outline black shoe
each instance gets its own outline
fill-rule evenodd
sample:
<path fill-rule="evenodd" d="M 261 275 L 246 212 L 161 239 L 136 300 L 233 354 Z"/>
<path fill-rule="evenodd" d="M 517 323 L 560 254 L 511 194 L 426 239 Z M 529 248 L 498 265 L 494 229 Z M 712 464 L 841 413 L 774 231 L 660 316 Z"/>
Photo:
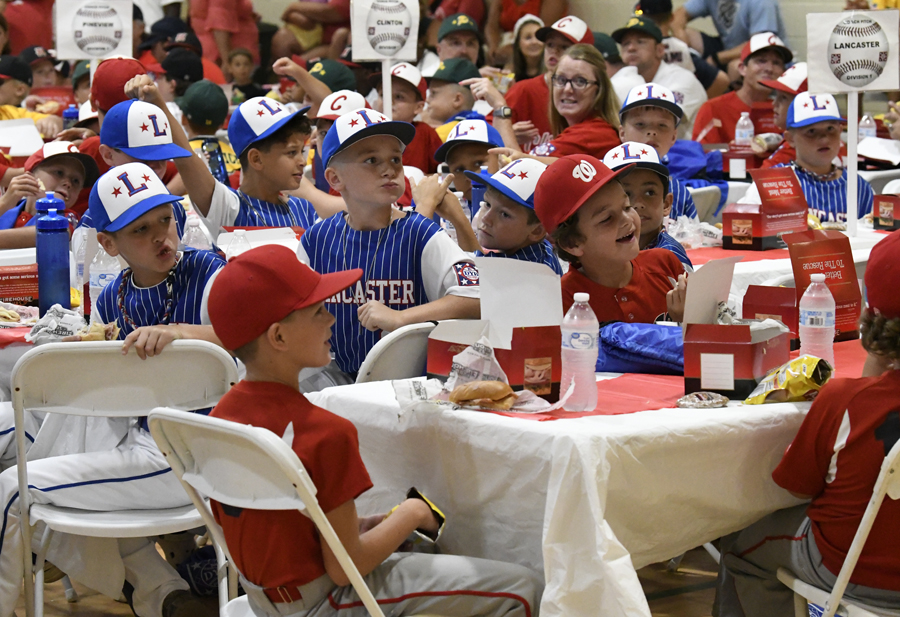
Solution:
<path fill-rule="evenodd" d="M 168 594 L 163 602 L 162 613 L 162 617 L 218 617 L 218 608 L 216 604 L 211 605 L 206 603 L 186 590 L 177 590 Z"/>

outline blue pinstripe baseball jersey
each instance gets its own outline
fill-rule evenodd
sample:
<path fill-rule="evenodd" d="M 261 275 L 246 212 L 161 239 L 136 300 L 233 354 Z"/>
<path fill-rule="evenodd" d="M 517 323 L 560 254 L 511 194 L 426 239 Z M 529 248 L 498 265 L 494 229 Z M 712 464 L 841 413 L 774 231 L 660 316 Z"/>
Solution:
<path fill-rule="evenodd" d="M 452 271 L 455 275 L 454 286 L 465 287 L 478 286 L 478 271 L 466 256 L 434 222 L 415 213 L 409 213 L 381 230 L 359 231 L 349 226 L 342 212 L 312 226 L 301 238 L 301 245 L 308 255 L 310 266 L 322 274 L 359 267 L 364 273 L 363 278 L 354 286 L 326 300 L 326 307 L 336 318 L 331 341 L 337 364 L 346 373 L 356 373 L 368 352 L 381 337 L 381 332 L 369 332 L 360 323 L 357 310 L 369 300 L 381 301 L 393 310 L 402 310 L 440 299 L 441 280 Z"/>
<path fill-rule="evenodd" d="M 551 268 L 556 274 L 563 276 L 562 268 L 549 240 L 545 239 L 542 241 L 528 246 L 513 253 L 493 252 L 483 253 L 480 251 L 476 251 L 475 255 L 481 257 L 502 257 L 531 262 L 544 264 Z"/>
<path fill-rule="evenodd" d="M 648 245 L 644 250 L 648 250 L 656 248 L 666 249 L 674 253 L 679 260 L 685 265 L 687 271 L 693 271 L 692 264 L 683 246 L 665 231 L 661 231 L 655 240 Z"/>
<path fill-rule="evenodd" d="M 183 323 L 196 325 L 201 323 L 201 307 L 205 289 L 212 275 L 225 265 L 225 260 L 215 253 L 187 248 L 182 254 L 174 270 L 172 285 L 173 306 L 171 316 L 165 323 Z M 162 324 L 168 297 L 168 283 L 164 281 L 150 288 L 135 287 L 130 277 L 125 283 L 124 307 L 129 317 L 138 327 Z M 123 282 L 124 271 L 99 294 L 97 309 L 102 323 L 116 322 L 120 330 L 119 338 L 123 339 L 135 329 L 124 319 L 118 306 L 118 295 Z"/>
<path fill-rule="evenodd" d="M 306 200 L 287 195 L 288 207 L 252 197 L 241 191 L 235 191 L 240 200 L 240 210 L 232 225 L 240 227 L 245 226 L 278 227 L 298 226 L 308 230 L 316 221 L 318 217 L 311 203 Z"/>
<path fill-rule="evenodd" d="M 683 215 L 695 219 L 699 217 L 692 197 L 683 180 L 669 176 L 669 190 L 673 195 L 673 202 L 669 217 L 674 220 Z"/>
<path fill-rule="evenodd" d="M 847 209 L 847 175 L 845 170 L 837 180 L 820 181 L 812 174 L 793 164 L 779 164 L 772 167 L 780 167 L 791 166 L 796 173 L 809 207 L 810 213 L 814 214 L 823 222 L 845 222 Z M 859 219 L 872 211 L 874 196 L 874 190 L 866 180 L 858 176 L 857 215 Z"/>
<path fill-rule="evenodd" d="M 173 212 L 175 219 L 178 237 L 180 239 L 183 237 L 186 224 L 186 213 L 182 204 L 181 201 L 172 202 Z M 84 213 L 77 226 L 79 228 L 83 227 L 90 228 L 94 228 L 92 217 L 91 219 L 90 208 Z"/>

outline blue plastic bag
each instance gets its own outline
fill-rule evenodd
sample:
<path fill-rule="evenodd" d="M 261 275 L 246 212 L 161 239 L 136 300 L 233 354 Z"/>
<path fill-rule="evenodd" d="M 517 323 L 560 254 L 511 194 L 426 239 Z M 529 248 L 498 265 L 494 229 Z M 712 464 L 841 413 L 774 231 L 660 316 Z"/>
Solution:
<path fill-rule="evenodd" d="M 603 327 L 600 331 L 598 360 L 596 368 L 597 372 L 608 372 L 683 375 L 683 338 L 681 328 L 654 324 L 614 322 Z"/>

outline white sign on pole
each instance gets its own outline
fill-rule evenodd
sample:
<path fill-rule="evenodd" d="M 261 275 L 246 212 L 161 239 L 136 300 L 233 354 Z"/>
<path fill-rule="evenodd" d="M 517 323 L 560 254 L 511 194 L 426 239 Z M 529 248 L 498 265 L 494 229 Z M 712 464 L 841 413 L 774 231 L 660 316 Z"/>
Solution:
<path fill-rule="evenodd" d="M 416 62 L 419 18 L 419 3 L 415 0 L 353 0 L 351 13 L 353 61 L 382 61 L 389 60 L 393 62 L 405 61 Z"/>
<path fill-rule="evenodd" d="M 101 59 L 113 57 L 132 57 L 133 3 L 129 0 L 68 0 L 64 2 L 56 2 L 54 6 L 55 17 L 54 23 L 57 57 L 70 60 L 92 59 Z"/>

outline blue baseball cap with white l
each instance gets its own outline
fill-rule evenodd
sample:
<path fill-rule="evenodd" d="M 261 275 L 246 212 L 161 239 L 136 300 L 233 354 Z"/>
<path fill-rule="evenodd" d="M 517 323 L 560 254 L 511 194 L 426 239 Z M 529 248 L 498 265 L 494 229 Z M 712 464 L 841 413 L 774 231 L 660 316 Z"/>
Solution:
<path fill-rule="evenodd" d="M 841 115 L 834 96 L 830 94 L 812 94 L 804 91 L 796 96 L 789 107 L 786 119 L 786 127 L 790 129 L 803 127 L 823 121 L 832 121 L 847 122 Z"/>
<path fill-rule="evenodd" d="M 130 224 L 154 208 L 179 201 L 182 197 L 170 193 L 160 178 L 146 164 L 134 162 L 111 168 L 94 185 L 89 196 L 89 212 L 97 232 L 116 232 Z"/>
<path fill-rule="evenodd" d="M 477 172 L 465 171 L 465 175 L 474 181 L 483 183 L 496 190 L 516 203 L 530 209 L 534 210 L 534 194 L 538 180 L 547 168 L 544 163 L 530 158 L 523 158 L 512 161 L 493 175 L 483 175 Z"/>
<path fill-rule="evenodd" d="M 404 122 L 388 120 L 386 116 L 377 111 L 371 109 L 361 108 L 341 115 L 328 130 L 322 142 L 321 155 L 324 166 L 328 167 L 330 161 L 335 155 L 363 139 L 377 135 L 389 135 L 395 137 L 407 147 L 416 136 L 416 129 L 412 124 Z"/>
<path fill-rule="evenodd" d="M 451 129 L 444 144 L 437 149 L 434 155 L 434 159 L 439 162 L 445 162 L 451 149 L 464 143 L 478 143 L 487 145 L 491 147 L 500 147 L 504 145 L 502 137 L 496 129 L 485 120 L 462 120 Z"/>
<path fill-rule="evenodd" d="M 306 113 L 310 106 L 304 107 L 297 111 L 292 112 L 286 105 L 274 99 L 265 97 L 254 97 L 242 103 L 233 114 L 229 122 L 228 131 L 229 140 L 236 154 L 239 158 L 253 143 L 271 136 L 295 117 Z"/>
<path fill-rule="evenodd" d="M 669 170 L 661 161 L 657 151 L 651 146 L 636 142 L 626 142 L 608 151 L 604 157 L 603 162 L 609 169 L 616 171 L 624 167 L 629 166 L 651 170 L 660 175 L 667 190 L 669 185 Z"/>
<path fill-rule="evenodd" d="M 121 151 L 135 158 L 145 161 L 155 161 L 189 157 L 193 153 L 172 143 L 172 133 L 165 113 L 155 105 L 140 100 L 128 100 L 115 105 L 106 113 L 100 132 L 100 143 Z"/>

